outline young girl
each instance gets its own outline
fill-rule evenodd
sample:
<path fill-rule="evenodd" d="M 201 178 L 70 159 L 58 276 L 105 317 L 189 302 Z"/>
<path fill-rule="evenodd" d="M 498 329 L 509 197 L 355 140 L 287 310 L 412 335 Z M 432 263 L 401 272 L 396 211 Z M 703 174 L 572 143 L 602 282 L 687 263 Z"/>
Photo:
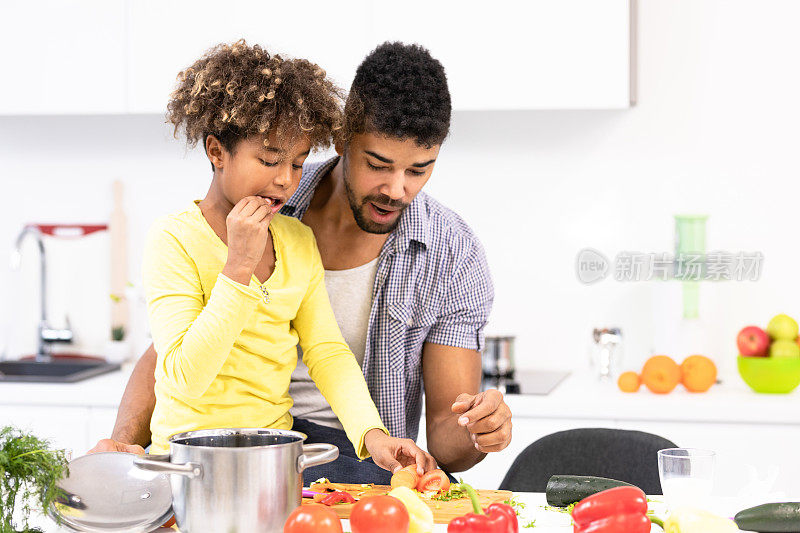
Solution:
<path fill-rule="evenodd" d="M 184 211 L 158 220 L 149 234 L 142 266 L 152 335 L 158 356 L 156 371 L 156 406 L 151 422 L 153 453 L 168 451 L 168 438 L 175 433 L 206 428 L 233 427 L 291 428 L 289 386 L 299 343 L 311 376 L 336 413 L 361 459 L 371 455 L 378 466 L 394 471 L 407 464 L 418 463 L 421 470 L 434 467 L 433 459 L 409 440 L 390 438 L 378 415 L 357 362 L 340 334 L 326 293 L 323 268 L 312 231 L 296 219 L 276 214 L 298 187 L 303 163 L 312 148 L 327 145 L 340 123 L 340 96 L 321 68 L 305 60 L 285 59 L 243 41 L 215 47 L 181 74 L 168 107 L 168 120 L 184 133 L 190 146 L 202 140 L 214 174 L 206 196 Z"/>

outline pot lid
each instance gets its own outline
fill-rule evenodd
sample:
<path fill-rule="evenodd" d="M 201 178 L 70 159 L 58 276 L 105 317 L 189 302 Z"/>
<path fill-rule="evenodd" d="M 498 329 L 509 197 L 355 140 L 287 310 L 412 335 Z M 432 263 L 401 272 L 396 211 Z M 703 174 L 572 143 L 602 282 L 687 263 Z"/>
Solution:
<path fill-rule="evenodd" d="M 79 457 L 69 462 L 69 476 L 58 483 L 58 487 L 66 493 L 47 510 L 51 517 L 61 517 L 61 526 L 73 531 L 88 532 L 149 532 L 164 523 L 171 514 L 172 494 L 169 480 L 166 474 L 145 471 L 134 466 L 133 461 L 138 455 L 121 452 L 103 452 Z"/>

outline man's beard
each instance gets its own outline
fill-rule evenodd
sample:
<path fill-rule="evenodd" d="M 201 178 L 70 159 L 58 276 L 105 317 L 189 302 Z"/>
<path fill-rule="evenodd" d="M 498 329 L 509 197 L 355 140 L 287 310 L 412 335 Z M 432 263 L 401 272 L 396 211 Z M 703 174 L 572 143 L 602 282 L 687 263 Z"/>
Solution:
<path fill-rule="evenodd" d="M 398 225 L 402 216 L 403 212 L 408 205 L 400 201 L 394 200 L 383 194 L 369 195 L 359 201 L 351 187 L 349 182 L 347 157 L 343 155 L 343 180 L 348 202 L 358 227 L 363 231 L 374 234 L 384 234 L 392 232 Z M 383 224 L 377 223 L 370 219 L 366 212 L 370 202 L 394 208 L 399 207 L 399 211 L 394 221 L 387 224 Z"/>

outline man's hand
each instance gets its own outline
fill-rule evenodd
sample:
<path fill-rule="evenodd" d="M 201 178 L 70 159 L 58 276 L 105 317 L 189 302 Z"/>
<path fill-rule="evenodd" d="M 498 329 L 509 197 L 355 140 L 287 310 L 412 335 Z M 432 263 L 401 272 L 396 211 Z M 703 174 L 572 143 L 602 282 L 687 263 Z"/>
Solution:
<path fill-rule="evenodd" d="M 365 444 L 375 464 L 393 473 L 406 466 L 416 464 L 418 474 L 422 475 L 426 472 L 436 468 L 436 461 L 432 456 L 417 446 L 414 440 L 391 437 L 378 429 L 372 429 L 365 435 Z"/>
<path fill-rule="evenodd" d="M 504 400 L 503 394 L 497 390 L 491 389 L 475 395 L 461 393 L 451 407 L 452 412 L 459 415 L 458 424 L 467 428 L 470 434 L 476 449 L 484 453 L 501 451 L 507 447 L 511 440 L 512 431 L 511 412 Z"/>
<path fill-rule="evenodd" d="M 140 446 L 135 444 L 127 444 L 112 440 L 113 439 L 101 439 L 92 449 L 87 452 L 89 454 L 101 452 L 125 452 L 140 455 L 145 454 L 145 450 Z"/>

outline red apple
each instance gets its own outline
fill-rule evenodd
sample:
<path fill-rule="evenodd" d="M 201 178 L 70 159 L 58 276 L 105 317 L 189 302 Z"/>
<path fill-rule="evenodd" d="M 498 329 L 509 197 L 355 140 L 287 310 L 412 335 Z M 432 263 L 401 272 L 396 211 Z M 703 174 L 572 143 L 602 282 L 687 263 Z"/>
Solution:
<path fill-rule="evenodd" d="M 770 343 L 769 337 L 765 331 L 756 326 L 749 326 L 742 329 L 737 336 L 737 344 L 740 354 L 744 356 L 759 356 L 757 357 L 767 356 Z"/>

